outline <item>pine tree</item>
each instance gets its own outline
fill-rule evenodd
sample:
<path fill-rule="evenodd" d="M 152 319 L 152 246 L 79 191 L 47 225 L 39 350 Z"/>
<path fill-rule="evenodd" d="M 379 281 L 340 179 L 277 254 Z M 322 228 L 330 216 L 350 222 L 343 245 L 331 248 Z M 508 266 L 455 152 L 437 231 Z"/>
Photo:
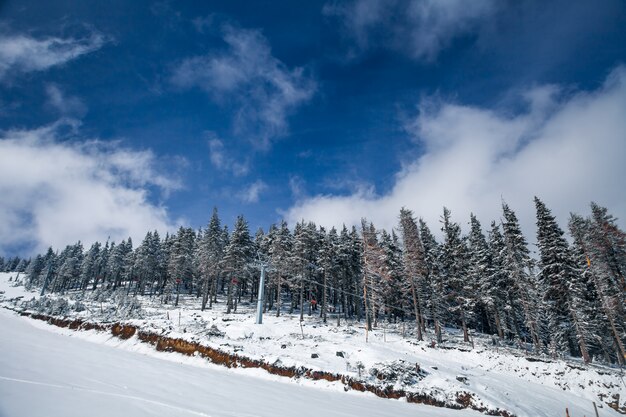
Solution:
<path fill-rule="evenodd" d="M 92 291 L 95 291 L 100 281 L 106 282 L 106 278 L 108 271 L 108 267 L 109 259 L 111 251 L 111 247 L 108 240 L 100 251 L 96 263 L 95 269 L 96 273 L 92 286 Z"/>
<path fill-rule="evenodd" d="M 134 267 L 133 265 L 134 274 L 137 278 L 137 284 L 135 287 L 135 295 L 139 293 L 144 296 L 146 285 L 150 284 L 151 289 L 161 281 L 161 275 L 163 272 L 163 256 L 160 239 L 157 231 L 152 232 L 148 232 L 142 243 L 135 252 Z"/>
<path fill-rule="evenodd" d="M 537 352 L 540 348 L 539 334 L 537 322 L 537 305 L 536 282 L 532 272 L 532 263 L 526 240 L 521 231 L 517 217 L 507 204 L 503 203 L 503 211 L 504 219 L 502 224 L 506 247 L 506 255 L 504 261 L 504 266 L 510 285 L 510 298 L 515 304 L 514 309 L 520 304 L 524 319 L 524 324 L 530 335 L 531 340 Z M 517 333 L 520 338 L 525 338 L 519 323 L 516 323 Z"/>
<path fill-rule="evenodd" d="M 45 268 L 45 260 L 42 255 L 38 254 L 30 263 L 26 271 L 27 278 L 25 287 L 28 289 L 32 288 L 41 284 L 41 275 Z"/>
<path fill-rule="evenodd" d="M 211 291 L 214 291 L 221 270 L 225 244 L 220 220 L 218 214 L 217 208 L 214 208 L 212 216 L 207 228 L 199 238 L 199 242 L 196 255 L 197 263 L 197 267 L 201 277 L 203 298 L 201 309 L 205 309 L 209 299 L 211 308 L 213 299 Z"/>
<path fill-rule="evenodd" d="M 316 264 L 318 251 L 317 244 L 317 228 L 314 223 L 307 223 L 301 222 L 296 225 L 294 232 L 293 245 L 293 249 L 291 253 L 291 261 L 293 269 L 292 279 L 290 284 L 298 289 L 298 302 L 300 309 L 300 320 L 303 320 L 304 312 L 305 292 L 309 295 L 311 288 L 311 284 L 314 272 L 317 268 Z M 311 306 L 309 302 L 309 314 L 311 314 Z M 311 297 L 307 295 L 307 299 Z"/>
<path fill-rule="evenodd" d="M 450 211 L 444 207 L 444 212 L 442 218 L 442 230 L 444 234 L 444 242 L 441 248 L 442 254 L 441 262 L 443 275 L 445 278 L 445 295 L 448 301 L 449 311 L 456 320 L 460 322 L 463 331 L 464 341 L 469 343 L 468 321 L 472 319 L 475 302 L 472 292 L 474 287 L 474 283 L 469 281 L 468 268 L 468 256 L 466 244 L 462 238 L 460 226 L 456 223 L 451 221 L 450 216 Z"/>
<path fill-rule="evenodd" d="M 195 250 L 195 233 L 193 229 L 189 228 L 180 227 L 177 234 L 172 241 L 168 262 L 168 269 L 170 280 L 169 288 L 170 292 L 174 289 L 176 290 L 175 306 L 178 306 L 181 285 L 188 289 L 191 294 L 192 291 L 195 272 L 193 266 L 193 257 Z"/>
<path fill-rule="evenodd" d="M 587 274 L 593 281 L 605 316 L 608 323 L 616 356 L 619 363 L 623 364 L 626 357 L 626 351 L 624 347 L 626 338 L 626 315 L 624 311 L 624 291 L 620 284 L 620 275 L 622 271 L 619 265 L 624 262 L 622 253 L 620 238 L 623 234 L 615 224 L 615 220 L 605 209 L 592 202 L 592 219 L 586 222 L 584 227 L 579 230 L 581 247 L 585 254 L 587 265 Z"/>
<path fill-rule="evenodd" d="M 80 241 L 75 244 L 67 246 L 61 254 L 62 261 L 57 272 L 56 280 L 53 287 L 53 291 L 57 292 L 59 291 L 64 292 L 65 290 L 73 288 L 77 283 L 80 276 L 80 268 L 83 256 L 83 247 Z"/>
<path fill-rule="evenodd" d="M 540 199 L 534 198 L 537 214 L 537 240 L 540 253 L 540 270 L 538 275 L 540 288 L 543 294 L 542 298 L 549 323 L 549 342 L 554 350 L 563 351 L 568 350 L 572 355 L 576 353 L 572 342 L 578 341 L 581 354 L 586 362 L 590 361 L 587 345 L 580 328 L 580 318 L 574 307 L 570 293 L 570 287 L 574 285 L 575 279 L 575 266 L 566 240 L 563 232 L 558 225 L 555 218 Z"/>
<path fill-rule="evenodd" d="M 338 265 L 336 255 L 338 243 L 338 236 L 335 228 L 333 228 L 326 234 L 321 227 L 320 230 L 320 242 L 318 256 L 318 262 L 323 279 L 322 278 L 321 289 L 322 293 L 320 315 L 325 323 L 327 322 L 328 302 L 328 295 L 331 289 L 330 287 L 330 283 L 335 281 L 338 273 Z"/>
<path fill-rule="evenodd" d="M 338 273 L 339 281 L 338 286 L 340 290 L 340 298 L 341 309 L 344 319 L 353 316 L 356 310 L 355 304 L 361 301 L 359 297 L 358 300 L 355 296 L 358 292 L 354 290 L 354 281 L 358 279 L 358 275 L 354 277 L 355 273 L 353 262 L 353 247 L 350 233 L 344 223 L 340 233 L 337 251 L 338 265 Z M 339 324 L 339 315 L 338 322 Z"/>
<path fill-rule="evenodd" d="M 496 324 L 500 338 L 508 337 L 511 338 L 515 333 L 519 323 L 523 323 L 524 320 L 523 309 L 517 307 L 519 304 L 518 300 L 514 299 L 515 293 L 513 290 L 514 286 L 505 268 L 507 257 L 507 248 L 499 226 L 495 221 L 492 221 L 489 236 L 488 248 L 490 255 L 491 263 L 491 267 L 486 285 L 482 287 L 483 293 L 487 295 L 492 303 L 496 320 L 500 319 L 500 325 Z M 517 337 L 522 337 L 520 330 Z"/>
<path fill-rule="evenodd" d="M 81 281 L 80 287 L 84 292 L 89 284 L 90 280 L 96 276 L 97 261 L 100 255 L 101 246 L 100 242 L 94 242 L 83 259 L 83 261 L 80 267 Z"/>
<path fill-rule="evenodd" d="M 237 307 L 234 304 L 234 293 L 237 288 L 238 282 L 250 273 L 253 245 L 249 232 L 247 221 L 240 214 L 237 219 L 228 243 L 225 248 L 225 254 L 223 259 L 224 269 L 228 276 L 227 283 L 227 314 L 230 314 L 232 310 Z"/>
<path fill-rule="evenodd" d="M 385 266 L 385 256 L 379 245 L 376 229 L 372 223 L 362 219 L 363 263 L 363 296 L 365 311 L 366 325 L 367 331 L 372 330 L 372 326 L 377 309 L 382 303 L 382 293 L 381 282 L 387 278 L 388 271 Z"/>
<path fill-rule="evenodd" d="M 292 266 L 290 261 L 292 256 L 291 254 L 293 243 L 291 234 L 285 221 L 282 221 L 280 226 L 271 230 L 272 237 L 269 252 L 272 266 L 275 271 L 273 283 L 276 290 L 276 302 L 277 306 L 276 313 L 277 318 L 280 314 L 282 305 L 282 300 L 281 293 L 283 286 L 290 274 Z"/>
<path fill-rule="evenodd" d="M 468 281 L 475 286 L 473 291 L 477 300 L 476 305 L 477 309 L 476 314 L 481 319 L 486 316 L 488 319 L 486 324 L 490 328 L 494 328 L 499 337 L 503 339 L 504 335 L 502 326 L 500 302 L 497 291 L 497 283 L 491 280 L 494 276 L 494 269 L 492 255 L 481 227 L 480 223 L 474 214 L 470 214 L 470 232 L 468 238 L 468 249 L 469 253 L 468 266 Z"/>
<path fill-rule="evenodd" d="M 390 234 L 383 230 L 381 234 L 380 245 L 385 257 L 385 268 L 387 272 L 383 277 L 382 285 L 383 303 L 383 312 L 388 315 L 389 320 L 393 317 L 404 316 L 409 309 L 409 303 L 408 302 L 411 297 L 411 291 L 410 282 L 407 286 L 407 279 L 405 275 L 405 269 L 402 256 L 403 254 L 398 237 L 393 229 Z M 416 318 L 416 322 L 418 333 L 421 333 L 421 325 L 419 315 Z"/>
<path fill-rule="evenodd" d="M 441 249 L 426 223 L 420 218 L 420 235 L 424 251 L 425 269 L 426 267 L 425 283 L 426 285 L 424 293 L 427 294 L 425 298 L 425 303 L 426 311 L 430 311 L 430 317 L 433 322 L 437 343 L 442 343 L 443 339 L 442 334 L 442 328 L 446 316 L 447 304 L 444 294 L 444 288 L 441 261 Z"/>
<path fill-rule="evenodd" d="M 424 249 L 420 237 L 418 228 L 412 212 L 408 209 L 402 208 L 400 212 L 400 226 L 404 248 L 403 253 L 404 269 L 404 277 L 406 281 L 405 287 L 408 287 L 411 296 L 416 322 L 417 340 L 423 340 L 422 330 L 424 326 L 424 319 L 422 315 L 424 310 L 424 294 L 426 270 Z"/>

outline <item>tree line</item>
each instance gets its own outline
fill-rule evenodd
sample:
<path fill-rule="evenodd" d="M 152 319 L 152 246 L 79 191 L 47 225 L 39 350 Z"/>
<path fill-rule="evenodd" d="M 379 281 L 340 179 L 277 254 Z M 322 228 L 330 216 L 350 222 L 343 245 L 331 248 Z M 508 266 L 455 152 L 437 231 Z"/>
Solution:
<path fill-rule="evenodd" d="M 365 320 L 368 330 L 384 321 L 409 321 L 413 323 L 416 339 L 423 340 L 430 331 L 438 344 L 443 341 L 446 328 L 455 327 L 461 330 L 465 342 L 471 342 L 471 331 L 491 334 L 495 340 L 527 347 L 537 352 L 582 357 L 586 363 L 595 360 L 623 364 L 626 357 L 626 236 L 607 209 L 592 202 L 590 217 L 571 214 L 568 224 L 569 240 L 551 212 L 541 200 L 535 197 L 538 257 L 533 257 L 514 211 L 503 202 L 501 221 L 492 221 L 486 232 L 474 214 L 469 217 L 469 233 L 464 235 L 459 223 L 452 221 L 450 211 L 444 207 L 440 223 L 443 238 L 438 241 L 427 224 L 407 209 L 400 210 L 398 226 L 390 231 L 378 229 L 364 218 L 360 227 L 325 228 L 304 220 L 290 229 L 284 221 L 252 236 L 244 216 L 238 216 L 232 231 L 222 224 L 215 208 L 207 227 L 197 230 L 183 226 L 162 238 L 157 231 L 150 231 L 135 249 L 131 239 L 116 242 L 95 243 L 86 251 L 80 241 L 58 253 L 51 249 L 30 259 L 0 258 L 0 270 L 26 272 L 26 286 L 41 288 L 41 293 L 100 290 L 124 290 L 128 295 L 160 297 L 161 302 L 178 305 L 181 293 L 196 296 L 201 309 L 212 308 L 219 296 L 229 315 L 243 302 L 254 302 L 257 298 L 260 262 L 269 263 L 263 308 L 276 314 L 318 314 L 326 322 L 328 318 Z"/>

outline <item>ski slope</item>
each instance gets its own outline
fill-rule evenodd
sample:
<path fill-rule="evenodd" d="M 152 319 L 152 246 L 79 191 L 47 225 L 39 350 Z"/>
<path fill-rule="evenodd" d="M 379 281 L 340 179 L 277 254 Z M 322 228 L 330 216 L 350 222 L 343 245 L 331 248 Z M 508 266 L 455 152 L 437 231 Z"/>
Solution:
<path fill-rule="evenodd" d="M 372 395 L 353 392 L 340 392 L 245 375 L 240 372 L 210 365 L 194 366 L 88 341 L 51 331 L 51 326 L 18 316 L 8 310 L 0 309 L 0 353 L 0 417 L 50 417 L 171 416 L 254 417 L 359 416 L 416 416 L 461 417 L 481 414 L 468 410 L 458 411 L 377 398 Z"/>
<path fill-rule="evenodd" d="M 38 291 L 24 289 L 13 273 L 0 273 L 0 306 L 61 317 L 70 317 L 100 323 L 110 323 L 118 320 L 154 334 L 191 341 L 231 354 L 238 354 L 268 363 L 342 374 L 371 384 L 377 381 L 377 371 L 399 363 L 398 379 L 381 381 L 382 386 L 430 395 L 453 405 L 458 392 L 469 392 L 480 405 L 507 411 L 519 417 L 553 416 L 564 415 L 567 407 L 571 417 L 595 415 L 593 403 L 597 404 L 601 417 L 620 416 L 606 404 L 619 395 L 621 407 L 626 397 L 626 382 L 620 369 L 600 364 L 585 365 L 575 359 L 527 358 L 521 350 L 491 345 L 491 337 L 474 334 L 475 347 L 462 344 L 451 328 L 446 330 L 448 344 L 433 348 L 428 341 L 419 342 L 404 334 L 404 326 L 387 324 L 369 333 L 369 342 L 365 341 L 364 328 L 355 322 L 323 323 L 318 317 L 305 315 L 303 323 L 288 314 L 278 317 L 266 313 L 263 325 L 256 325 L 250 306 L 240 305 L 240 313 L 226 315 L 221 302 L 212 310 L 200 311 L 195 296 L 181 296 L 179 308 L 160 303 L 158 298 L 140 297 L 132 299 L 140 304 L 132 318 L 114 296 L 102 303 L 90 293 L 55 294 L 41 299 Z M 213 364 L 203 358 L 159 351 L 134 336 L 124 341 L 107 331 L 75 331 L 20 317 L 0 308 L 1 351 L 0 360 L 0 416 L 50 416 L 83 415 L 87 404 L 90 415 L 211 415 L 293 416 L 324 413 L 328 416 L 357 415 L 397 415 L 454 416 L 479 414 L 376 398 L 372 395 L 349 390 L 341 383 L 303 378 L 284 378 L 257 368 L 227 369 Z M 419 380 L 406 379 L 404 372 L 417 364 L 423 369 Z"/>

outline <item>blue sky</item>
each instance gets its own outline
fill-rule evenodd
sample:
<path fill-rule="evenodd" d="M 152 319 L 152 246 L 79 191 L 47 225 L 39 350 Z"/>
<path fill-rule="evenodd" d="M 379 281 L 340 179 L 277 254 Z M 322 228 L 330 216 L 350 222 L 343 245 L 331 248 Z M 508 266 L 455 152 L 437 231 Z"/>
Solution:
<path fill-rule="evenodd" d="M 426 219 L 435 230 L 443 205 L 450 207 L 456 220 L 466 225 L 472 211 L 485 223 L 498 218 L 501 198 L 518 211 L 527 230 L 532 234 L 533 194 L 541 196 L 565 224 L 569 211 L 586 212 L 591 199 L 607 207 L 619 217 L 625 217 L 626 97 L 626 4 L 620 0 L 586 1 L 409 0 L 168 2 L 164 1 L 5 1 L 0 4 L 0 218 L 0 253 L 30 253 L 50 245 L 59 246 L 78 240 L 141 238 L 148 229 L 173 230 L 180 224 L 203 227 L 215 205 L 228 225 L 241 212 L 255 230 L 285 218 L 292 223 L 302 218 L 328 226 L 355 223 L 364 215 L 381 227 L 393 227 L 402 205 Z"/>

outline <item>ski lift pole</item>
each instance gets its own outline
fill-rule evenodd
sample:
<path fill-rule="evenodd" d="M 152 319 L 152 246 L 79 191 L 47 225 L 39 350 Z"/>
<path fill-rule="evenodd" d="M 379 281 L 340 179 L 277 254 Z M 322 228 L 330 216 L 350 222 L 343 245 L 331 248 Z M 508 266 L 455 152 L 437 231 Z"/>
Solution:
<path fill-rule="evenodd" d="M 268 266 L 264 263 L 261 263 L 260 268 L 261 266 L 261 274 L 259 284 L 258 294 L 257 309 L 257 313 L 256 324 L 262 324 L 263 303 L 264 299 L 264 286 L 266 266 Z"/>

